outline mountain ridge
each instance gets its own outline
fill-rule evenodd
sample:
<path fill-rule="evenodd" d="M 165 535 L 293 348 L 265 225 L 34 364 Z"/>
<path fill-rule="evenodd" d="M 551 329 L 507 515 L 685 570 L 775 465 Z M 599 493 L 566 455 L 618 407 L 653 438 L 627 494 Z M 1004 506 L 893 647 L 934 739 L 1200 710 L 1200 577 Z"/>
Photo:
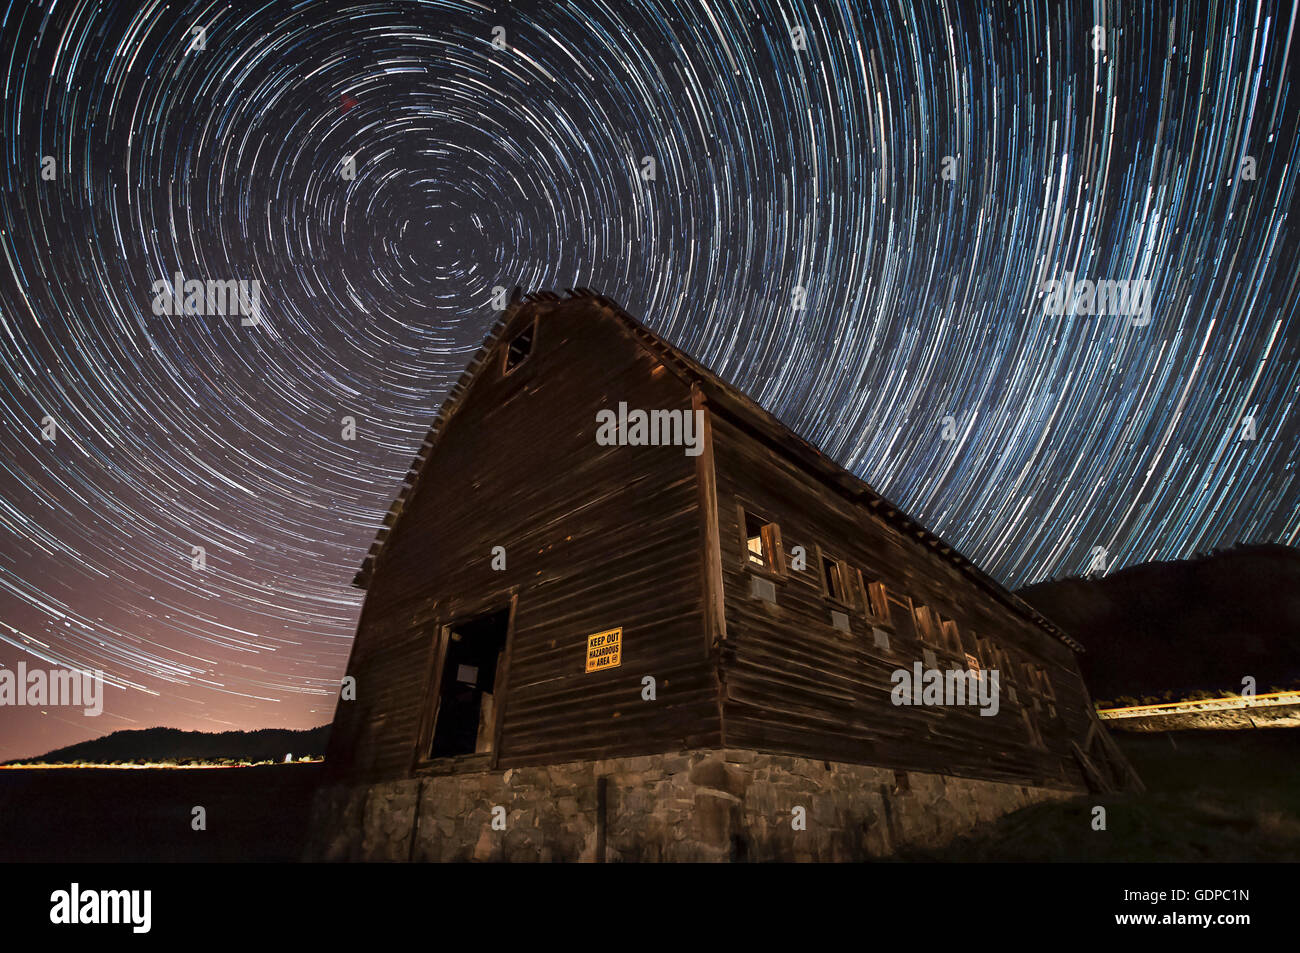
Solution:
<path fill-rule="evenodd" d="M 1138 698 L 1196 692 L 1242 691 L 1244 676 L 1254 677 L 1256 693 L 1300 686 L 1300 550 L 1277 544 L 1259 544 L 1212 551 L 1189 559 L 1137 564 L 1101 577 L 1077 577 L 1036 583 L 1015 593 L 1080 642 L 1086 651 L 1078 657 L 1087 684 L 1095 699 Z"/>
<path fill-rule="evenodd" d="M 100 764 L 142 761 L 151 763 L 224 760 L 239 761 L 282 761 L 291 753 L 295 759 L 302 757 L 323 757 L 331 725 L 326 725 L 301 730 L 269 728 L 247 731 L 201 732 L 162 727 L 120 730 L 97 738 L 56 749 L 39 756 L 8 761 L 6 765 L 41 764 Z"/>

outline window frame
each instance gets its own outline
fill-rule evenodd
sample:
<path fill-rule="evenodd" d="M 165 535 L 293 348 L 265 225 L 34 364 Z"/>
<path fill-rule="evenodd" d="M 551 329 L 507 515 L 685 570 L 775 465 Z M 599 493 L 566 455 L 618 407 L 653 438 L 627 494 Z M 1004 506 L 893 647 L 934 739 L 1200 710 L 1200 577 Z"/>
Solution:
<path fill-rule="evenodd" d="M 904 618 L 908 619 L 909 630 L 901 633 L 892 610 L 889 622 L 887 627 L 891 633 L 904 637 L 912 642 L 923 643 L 915 611 L 917 607 L 911 596 L 896 587 L 883 586 L 886 600 L 893 603 L 899 609 L 898 618 Z"/>
<path fill-rule="evenodd" d="M 429 630 L 429 653 L 423 690 L 423 700 L 410 761 L 410 771 L 421 774 L 440 765 L 442 770 L 454 772 L 458 763 L 478 764 L 485 758 L 490 770 L 495 770 L 499 762 L 505 714 L 510 698 L 511 662 L 513 654 L 518 603 L 518 587 L 513 587 L 504 593 L 499 593 L 455 609 L 454 614 L 444 612 L 425 623 Z M 433 757 L 431 753 L 442 703 L 442 689 L 447 677 L 446 658 L 456 625 L 497 612 L 507 613 L 505 639 L 493 687 L 494 705 L 491 746 L 490 751 Z"/>
<path fill-rule="evenodd" d="M 745 570 L 779 581 L 787 580 L 789 573 L 788 564 L 784 551 L 779 522 L 745 500 L 739 498 L 737 502 L 738 528 L 741 550 L 741 564 Z M 761 563 L 754 560 L 749 545 L 750 537 L 747 524 L 750 517 L 759 522 L 764 558 Z"/>
<path fill-rule="evenodd" d="M 941 634 L 938 623 L 938 613 L 930 606 L 926 604 L 919 604 L 912 600 L 913 604 L 912 608 L 918 641 L 931 648 L 942 648 Z"/>
<path fill-rule="evenodd" d="M 946 651 L 965 661 L 966 650 L 962 642 L 960 627 L 955 619 L 947 618 L 938 614 L 941 645 Z"/>
<path fill-rule="evenodd" d="M 888 594 L 888 589 L 882 581 L 874 580 L 867 582 L 865 577 L 859 568 L 858 576 L 864 602 L 863 609 L 864 613 L 873 624 L 882 628 L 892 628 Z"/>
<path fill-rule="evenodd" d="M 854 567 L 850 566 L 847 561 L 826 551 L 821 545 L 817 543 L 817 573 L 823 597 L 833 605 L 850 613 L 857 607 L 853 585 Z M 846 598 L 834 595 L 831 591 L 826 566 L 828 562 L 833 564 L 838 574 Z"/>
<path fill-rule="evenodd" d="M 1040 690 L 1042 695 L 1053 702 L 1056 700 L 1056 695 L 1045 665 L 1037 665 L 1041 686 Z"/>

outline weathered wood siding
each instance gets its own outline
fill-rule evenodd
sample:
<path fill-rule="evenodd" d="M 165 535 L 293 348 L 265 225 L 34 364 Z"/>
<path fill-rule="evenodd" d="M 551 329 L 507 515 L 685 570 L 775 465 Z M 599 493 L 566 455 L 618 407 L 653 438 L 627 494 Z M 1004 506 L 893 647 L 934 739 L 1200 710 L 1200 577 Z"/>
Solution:
<path fill-rule="evenodd" d="M 598 446 L 596 412 L 601 408 L 691 409 L 691 389 L 614 322 L 600 317 L 593 302 L 580 300 L 525 305 L 499 339 L 501 343 L 444 427 L 416 488 L 384 545 L 370 582 L 349 671 L 359 682 L 356 702 L 340 702 L 329 757 L 337 773 L 356 778 L 396 778 L 416 770 L 421 727 L 429 708 L 433 651 L 441 625 L 518 599 L 504 695 L 498 766 L 641 754 L 720 743 L 717 685 L 704 631 L 700 552 L 702 531 L 695 459 L 678 447 Z M 607 672 L 584 673 L 588 635 L 622 626 L 622 665 Z M 503 376 L 500 350 L 534 313 L 539 321 L 530 356 L 512 372 Z M 495 572 L 490 566 L 492 546 L 506 547 L 507 569 Z M 650 674 L 657 680 L 657 701 L 643 701 L 641 679 Z"/>
<path fill-rule="evenodd" d="M 816 757 L 1024 783 L 1084 785 L 1084 780 L 1070 750 L 1069 739 L 1083 740 L 1088 731 L 1090 703 L 1071 650 L 1003 603 L 922 542 L 905 536 L 882 517 L 771 452 L 738 422 L 716 413 L 711 417 L 725 589 L 726 643 L 721 662 L 726 695 L 723 711 L 725 744 Z M 832 626 L 832 603 L 823 591 L 818 546 L 898 597 L 908 597 L 956 624 L 964 650 L 973 650 L 984 667 L 1001 669 L 1000 712 L 994 717 L 979 716 L 978 707 L 895 706 L 891 700 L 891 672 L 923 660 L 924 649 L 932 650 L 939 668 L 966 667 L 964 655 L 942 645 L 938 636 L 923 644 L 894 604 L 888 649 L 878 647 L 860 595 L 848 611 L 850 632 Z M 807 551 L 807 569 L 775 580 L 775 603 L 751 596 L 752 569 L 746 563 L 738 502 L 778 523 L 787 562 L 795 545 Z M 1054 696 L 1045 695 L 1024 669 L 1026 664 L 1044 667 Z M 1032 711 L 1036 700 L 1040 709 L 1034 716 L 1044 744 L 1034 744 L 1021 709 Z"/>

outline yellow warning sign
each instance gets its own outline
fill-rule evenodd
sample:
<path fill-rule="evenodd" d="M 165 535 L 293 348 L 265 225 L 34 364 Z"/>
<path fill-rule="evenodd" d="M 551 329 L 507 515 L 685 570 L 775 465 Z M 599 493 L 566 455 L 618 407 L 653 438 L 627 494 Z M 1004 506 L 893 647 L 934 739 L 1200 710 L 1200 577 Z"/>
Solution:
<path fill-rule="evenodd" d="M 621 662 L 622 627 L 588 636 L 586 667 L 587 673 L 620 666 Z"/>

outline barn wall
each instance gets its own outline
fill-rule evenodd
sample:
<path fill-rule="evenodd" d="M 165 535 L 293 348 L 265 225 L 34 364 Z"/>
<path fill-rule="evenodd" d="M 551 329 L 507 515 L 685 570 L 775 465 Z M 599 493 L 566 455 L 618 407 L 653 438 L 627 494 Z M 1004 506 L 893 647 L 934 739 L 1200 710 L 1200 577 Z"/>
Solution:
<path fill-rule="evenodd" d="M 626 401 L 631 408 L 690 410 L 690 388 L 584 300 L 524 307 L 540 316 L 532 353 L 512 374 L 502 375 L 499 353 L 484 368 L 445 427 L 417 487 L 382 549 L 370 583 L 349 671 L 359 682 L 356 702 L 340 702 L 329 758 L 335 772 L 359 777 L 392 778 L 410 775 L 424 716 L 429 710 L 433 651 L 441 624 L 517 600 L 498 762 L 500 767 L 659 751 L 719 742 L 718 692 L 703 627 L 697 461 L 678 447 L 603 447 L 596 444 L 596 410 Z M 609 671 L 585 674 L 586 639 L 590 634 L 622 626 L 623 664 Z M 489 555 L 494 545 L 506 548 L 507 570 L 493 571 Z M 649 674 L 657 680 L 657 700 L 642 701 L 642 678 Z M 518 315 L 501 340 L 505 342 L 523 325 Z"/>
<path fill-rule="evenodd" d="M 728 641 L 721 657 L 726 695 L 723 714 L 725 744 L 852 762 L 894 766 L 1017 783 L 1084 786 L 1086 782 L 1069 748 L 1069 738 L 1082 742 L 1091 722 L 1091 705 L 1071 650 L 980 588 L 943 557 L 766 449 L 747 430 L 720 413 L 712 416 Z M 900 625 L 883 631 L 889 647 L 877 645 L 877 633 L 860 601 L 847 609 L 849 632 L 832 626 L 832 603 L 823 592 L 818 546 L 864 575 L 956 622 L 964 648 L 975 650 L 984 668 L 1000 665 L 1000 712 L 982 717 L 976 707 L 895 706 L 891 701 L 891 673 L 932 656 L 937 668 L 966 667 L 965 657 L 934 640 L 924 643 Z M 779 524 L 785 556 L 800 544 L 807 552 L 807 570 L 773 580 L 775 602 L 751 596 L 753 572 L 746 564 L 738 501 Z M 1045 668 L 1055 697 L 1043 694 L 1022 667 L 1028 662 Z M 1033 743 L 1021 710 L 1030 713 L 1041 734 L 1042 746 Z M 895 624 L 901 610 L 893 606 Z"/>

